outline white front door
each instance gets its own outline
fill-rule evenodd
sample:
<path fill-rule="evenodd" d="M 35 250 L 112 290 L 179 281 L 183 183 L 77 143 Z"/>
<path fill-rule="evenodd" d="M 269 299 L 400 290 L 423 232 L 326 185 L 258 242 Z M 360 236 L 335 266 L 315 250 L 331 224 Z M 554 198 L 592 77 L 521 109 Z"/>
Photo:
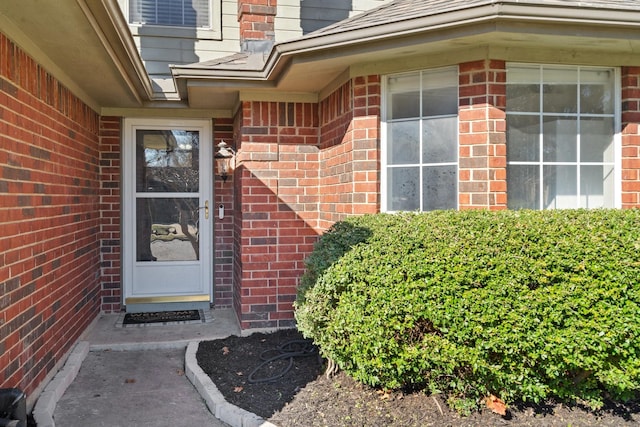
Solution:
<path fill-rule="evenodd" d="M 185 308 L 190 304 L 208 304 L 212 299 L 212 215 L 208 214 L 212 205 L 212 133 L 210 120 L 126 119 L 124 128 L 123 167 L 123 262 L 124 302 L 128 311 L 138 311 L 132 307 L 148 307 L 144 311 L 150 308 L 176 304 Z"/>

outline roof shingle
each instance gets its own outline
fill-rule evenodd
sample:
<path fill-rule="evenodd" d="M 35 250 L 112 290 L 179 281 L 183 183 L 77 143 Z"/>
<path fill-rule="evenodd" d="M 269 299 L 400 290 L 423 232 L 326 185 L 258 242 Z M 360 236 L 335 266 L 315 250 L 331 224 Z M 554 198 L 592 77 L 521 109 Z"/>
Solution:
<path fill-rule="evenodd" d="M 574 7 L 578 9 L 584 8 L 630 10 L 640 11 L 640 1 L 635 0 L 509 0 L 393 0 L 388 3 L 355 16 L 318 30 L 303 37 L 314 37 L 353 30 L 361 29 L 395 22 L 399 22 L 483 6 L 492 5 L 506 5 L 510 4 L 552 7 Z M 577 11 L 576 16 L 580 16 Z"/>

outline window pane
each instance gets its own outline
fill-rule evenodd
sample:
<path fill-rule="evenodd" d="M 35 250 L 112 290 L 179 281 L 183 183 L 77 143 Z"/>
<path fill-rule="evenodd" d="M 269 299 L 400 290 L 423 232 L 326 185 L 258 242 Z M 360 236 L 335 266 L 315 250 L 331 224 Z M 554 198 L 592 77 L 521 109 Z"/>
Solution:
<path fill-rule="evenodd" d="M 555 113 L 577 113 L 577 85 L 545 84 L 543 87 L 543 111 Z"/>
<path fill-rule="evenodd" d="M 543 96 L 543 111 L 557 113 L 577 113 L 577 69 L 555 69 L 551 68 L 543 70 L 543 86 L 542 90 Z"/>
<path fill-rule="evenodd" d="M 388 80 L 389 98 L 387 115 L 389 119 L 396 119 L 416 117 L 420 117 L 420 77 L 419 73 L 408 74 L 390 77 Z"/>
<path fill-rule="evenodd" d="M 540 133 L 539 116 L 519 115 L 513 115 L 509 114 L 507 117 L 507 157 L 508 161 L 535 161 L 539 160 L 539 137 Z"/>
<path fill-rule="evenodd" d="M 614 146 L 613 142 L 614 128 L 614 119 L 610 117 L 605 118 L 585 118 L 581 120 L 580 125 L 581 129 L 580 136 L 581 140 L 580 144 L 581 150 L 581 161 L 586 162 L 614 162 Z"/>
<path fill-rule="evenodd" d="M 422 210 L 425 211 L 451 209 L 457 209 L 457 168 L 454 164 L 450 166 L 432 166 L 423 168 L 423 205 Z"/>
<path fill-rule="evenodd" d="M 577 166 L 544 166 L 543 171 L 544 175 L 543 180 L 543 198 L 544 196 L 543 208 L 548 209 L 562 209 L 577 208 Z"/>
<path fill-rule="evenodd" d="M 394 211 L 414 211 L 420 209 L 420 196 L 419 167 L 403 167 L 401 168 L 389 168 L 388 173 L 388 183 L 387 187 L 388 201 L 388 209 Z"/>
<path fill-rule="evenodd" d="M 539 85 L 524 85 L 508 84 L 506 89 L 507 99 L 507 107 L 508 111 L 519 112 L 538 112 L 540 109 L 540 104 Z"/>
<path fill-rule="evenodd" d="M 610 208 L 614 207 L 614 202 L 613 198 L 614 190 L 614 179 L 613 166 L 594 166 L 590 165 L 581 167 L 581 174 L 580 183 L 581 189 L 580 208 Z"/>
<path fill-rule="evenodd" d="M 417 164 L 419 161 L 419 121 L 405 121 L 401 122 L 388 123 L 388 135 L 387 142 L 388 164 L 392 165 L 403 164 Z"/>
<path fill-rule="evenodd" d="M 171 131 L 149 130 L 136 130 L 136 162 L 137 166 L 136 181 L 136 192 L 199 192 L 199 167 L 198 163 L 199 137 L 199 132 L 175 130 Z"/>
<path fill-rule="evenodd" d="M 190 261 L 199 259 L 198 226 L 198 198 L 137 198 L 136 203 L 136 261 Z"/>
<path fill-rule="evenodd" d="M 422 163 L 430 163 L 456 162 L 458 157 L 457 128 L 458 122 L 456 117 L 443 117 L 431 119 L 423 120 L 423 140 Z"/>
<path fill-rule="evenodd" d="M 188 27 L 209 27 L 210 0 L 129 0 L 129 23 L 138 24 L 175 26 Z"/>
<path fill-rule="evenodd" d="M 580 90 L 580 110 L 582 113 L 595 114 L 614 114 L 614 72 L 610 69 L 587 69 L 581 71 L 580 76 L 581 85 Z"/>
<path fill-rule="evenodd" d="M 577 159 L 577 120 L 573 118 L 546 116 L 548 117 L 544 117 L 543 128 L 543 136 L 544 158 L 544 162 L 565 162 L 570 161 L 575 162 Z"/>
<path fill-rule="evenodd" d="M 457 114 L 458 108 L 458 90 L 457 73 L 450 69 L 445 69 L 432 72 L 425 72 L 423 75 L 422 88 L 423 86 L 422 98 L 423 106 L 422 117 L 432 116 Z"/>
<path fill-rule="evenodd" d="M 507 165 L 508 209 L 539 209 L 539 167 L 535 165 Z"/>

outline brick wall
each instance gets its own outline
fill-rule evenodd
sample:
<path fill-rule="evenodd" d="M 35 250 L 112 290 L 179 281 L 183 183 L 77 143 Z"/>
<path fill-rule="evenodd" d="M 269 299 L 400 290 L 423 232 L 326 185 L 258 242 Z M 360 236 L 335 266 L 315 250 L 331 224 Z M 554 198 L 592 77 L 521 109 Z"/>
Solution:
<path fill-rule="evenodd" d="M 506 113 L 506 70 L 505 61 L 488 60 L 459 64 L 459 209 L 506 209 L 507 204 L 506 191 Z"/>
<path fill-rule="evenodd" d="M 225 182 L 218 176 L 214 176 L 214 202 L 211 208 L 214 224 L 214 302 L 216 308 L 231 307 L 233 303 L 233 249 L 234 215 L 235 206 L 233 189 L 235 182 L 231 173 Z M 229 119 L 215 119 L 213 128 L 214 138 L 214 146 L 223 140 L 231 145 L 234 140 L 233 129 L 233 121 Z M 218 217 L 218 208 L 222 204 L 225 209 L 225 216 L 221 221 Z"/>
<path fill-rule="evenodd" d="M 267 328 L 291 326 L 293 322 L 293 303 L 299 278 L 304 270 L 304 259 L 311 250 L 317 238 L 318 180 L 318 117 L 317 104 L 273 102 L 244 102 L 236 118 L 236 143 L 238 150 L 235 190 L 236 200 L 235 220 L 234 302 L 243 328 Z"/>
<path fill-rule="evenodd" d="M 622 172 L 622 208 L 628 208 L 640 207 L 640 90 L 640 67 L 622 67 Z"/>
<path fill-rule="evenodd" d="M 0 245 L 0 387 L 19 387 L 30 395 L 37 390 L 100 310 L 100 268 L 99 129 L 99 117 L 15 44 L 0 33 L 0 227 L 2 234 Z"/>
<path fill-rule="evenodd" d="M 100 120 L 100 202 L 101 228 L 100 232 L 101 250 L 101 310 L 106 313 L 117 312 L 121 311 L 121 241 L 120 237 L 121 217 L 121 207 L 120 203 L 121 191 L 121 135 L 122 119 L 118 117 L 109 117 L 103 116 Z"/>
<path fill-rule="evenodd" d="M 247 47 L 247 42 L 273 41 L 275 37 L 274 23 L 277 10 L 277 0 L 238 0 L 238 17 L 241 46 Z M 270 48 L 271 44 L 266 45 Z"/>
<path fill-rule="evenodd" d="M 293 322 L 293 304 L 299 279 L 304 271 L 304 260 L 312 250 L 319 234 L 334 222 L 350 215 L 376 212 L 379 208 L 379 166 L 378 145 L 380 102 L 380 77 L 357 77 L 344 84 L 318 104 L 272 102 L 244 102 L 236 120 L 235 125 L 238 150 L 235 190 L 236 203 L 235 224 L 234 302 L 243 328 L 267 328 L 291 326 Z"/>
<path fill-rule="evenodd" d="M 379 211 L 379 157 L 378 142 L 380 111 L 380 78 L 376 76 L 354 78 L 346 83 L 320 102 L 320 188 L 319 225 L 324 229 L 350 215 L 370 213 Z"/>

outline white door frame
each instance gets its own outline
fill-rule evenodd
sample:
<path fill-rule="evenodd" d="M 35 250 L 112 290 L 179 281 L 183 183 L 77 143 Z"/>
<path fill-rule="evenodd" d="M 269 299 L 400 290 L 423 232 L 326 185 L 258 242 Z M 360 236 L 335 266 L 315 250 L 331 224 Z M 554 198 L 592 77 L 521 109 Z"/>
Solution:
<path fill-rule="evenodd" d="M 182 119 L 128 118 L 124 120 L 122 148 L 122 192 L 122 240 L 123 304 L 127 306 L 127 311 L 146 311 L 150 309 L 130 310 L 133 306 L 158 307 L 162 309 L 161 305 L 177 305 L 181 308 L 191 305 L 209 305 L 213 300 L 213 264 L 212 260 L 213 248 L 213 178 L 212 173 L 213 153 L 212 124 L 210 120 L 202 119 Z M 194 197 L 199 197 L 199 207 L 204 207 L 204 202 L 208 201 L 209 209 L 208 219 L 205 218 L 205 209 L 199 209 L 198 240 L 200 244 L 199 261 L 141 262 L 136 261 L 136 200 L 142 193 L 136 193 L 136 133 L 138 129 L 153 130 L 194 130 L 199 132 L 199 168 L 200 178 L 199 193 L 194 193 Z M 181 275 L 184 267 L 195 273 L 199 283 L 191 285 L 186 291 L 174 284 L 183 282 Z M 142 291 L 134 285 L 149 279 L 158 281 L 158 287 L 153 289 L 147 287 Z"/>

